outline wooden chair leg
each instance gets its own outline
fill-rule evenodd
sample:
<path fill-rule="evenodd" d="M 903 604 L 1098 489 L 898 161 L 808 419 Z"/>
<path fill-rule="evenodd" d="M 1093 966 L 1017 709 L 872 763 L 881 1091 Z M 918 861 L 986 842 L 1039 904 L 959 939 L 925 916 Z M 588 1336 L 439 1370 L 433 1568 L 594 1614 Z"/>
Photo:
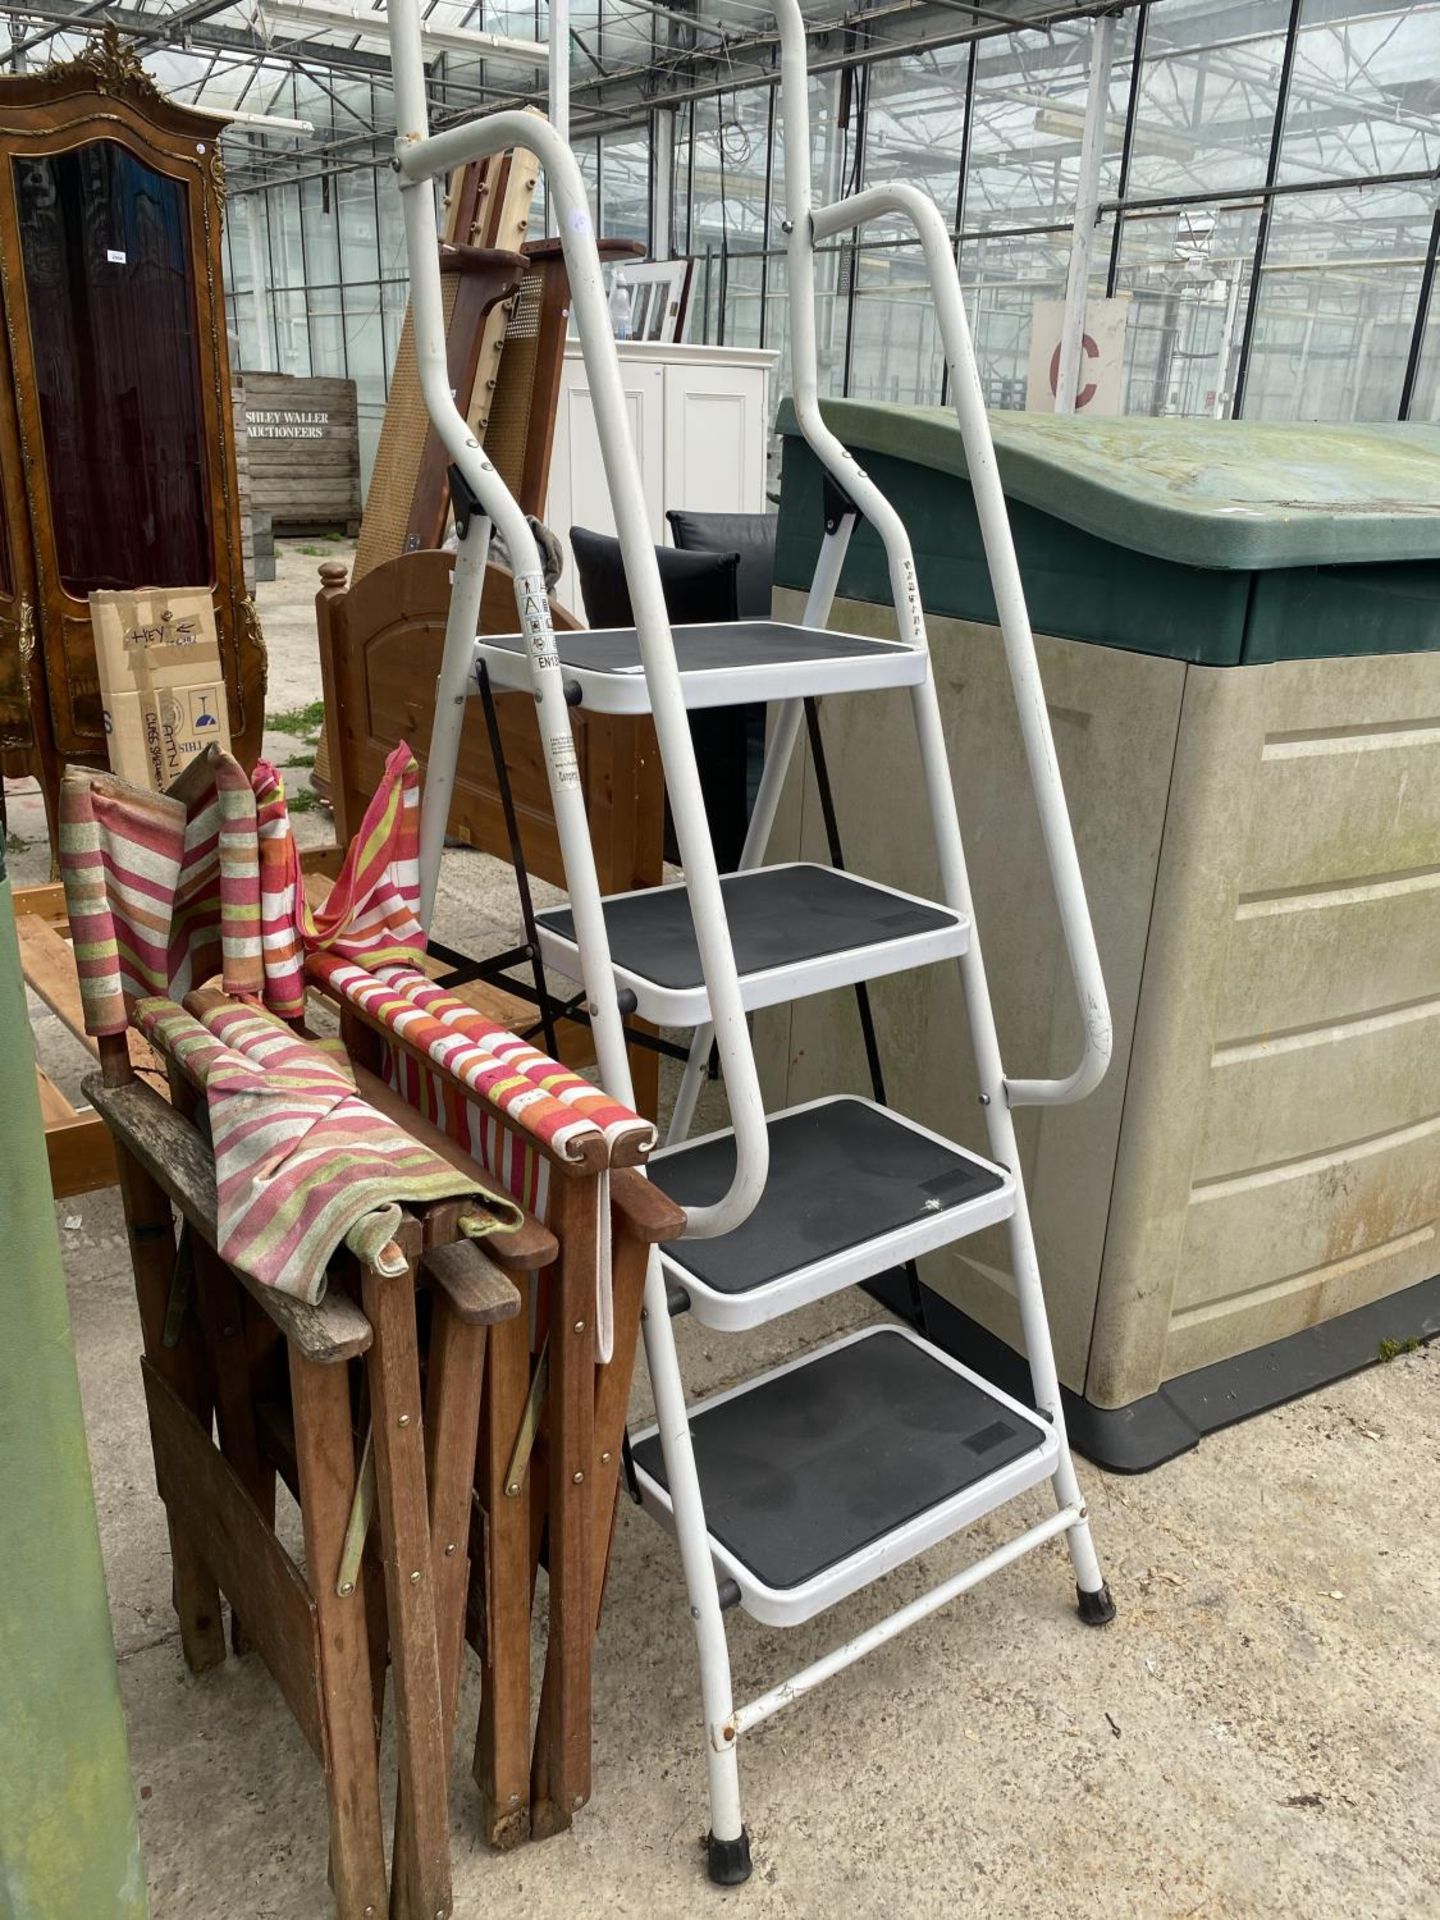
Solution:
<path fill-rule="evenodd" d="M 396 1701 L 400 1796 L 393 1859 L 391 1913 L 394 1920 L 436 1920 L 451 1913 L 447 1769 L 436 1622 L 436 1597 L 428 1514 L 424 1436 L 416 1334 L 414 1264 L 419 1254 L 419 1234 L 412 1222 L 403 1229 L 411 1273 L 389 1278 L 362 1268 L 362 1305 L 374 1334 L 367 1360 L 376 1473 L 376 1499 L 387 1595 L 392 1676 Z"/>
<path fill-rule="evenodd" d="M 596 1370 L 594 1445 L 597 1457 L 592 1510 L 594 1593 L 594 1627 L 598 1630 L 612 1544 L 625 1434 L 639 1337 L 649 1246 L 628 1235 L 616 1234 L 612 1253 L 613 1359 Z"/>
<path fill-rule="evenodd" d="M 614 1357 L 610 1363 L 595 1368 L 594 1469 L 592 1475 L 592 1633 L 598 1630 L 614 1524 L 622 1450 L 640 1323 L 649 1247 L 627 1235 L 615 1240 L 612 1270 Z M 553 1773 L 550 1747 L 561 1721 L 551 1696 L 558 1674 L 547 1661 L 537 1724 L 535 1773 Z"/>
<path fill-rule="evenodd" d="M 436 1582 L 436 1614 L 448 1769 L 462 1664 L 470 1566 L 469 1551 L 488 1322 L 473 1317 L 474 1295 L 466 1295 L 472 1312 L 463 1312 L 443 1271 L 432 1271 L 424 1410 L 428 1508 Z M 433 1204 L 419 1217 L 425 1248 L 443 1263 L 458 1256 L 461 1276 L 469 1271 L 465 1253 L 472 1251 L 461 1233 L 460 1221 L 473 1207 L 468 1199 Z"/>
<path fill-rule="evenodd" d="M 208 1434 L 212 1418 L 211 1391 L 195 1314 L 188 1310 L 173 1331 L 174 1344 L 166 1346 L 166 1324 L 177 1267 L 177 1253 L 171 1204 L 163 1189 L 117 1141 L 116 1156 L 141 1324 L 143 1351 L 154 1369 Z M 226 1649 L 219 1589 L 198 1552 L 167 1511 L 173 1574 L 172 1592 L 186 1664 L 197 1675 L 224 1661 Z"/>
<path fill-rule="evenodd" d="M 254 1380 L 244 1290 L 213 1247 L 200 1236 L 193 1237 L 194 1280 L 193 1296 L 206 1352 L 209 1376 L 214 1388 L 216 1427 L 220 1448 L 273 1530 L 275 1514 L 275 1471 L 262 1454 L 254 1417 Z M 174 1059 L 166 1061 L 171 1106 L 209 1138 L 203 1095 L 189 1082 Z M 245 1655 L 249 1645 L 243 1620 L 231 1601 L 230 1647 L 237 1656 Z"/>
<path fill-rule="evenodd" d="M 389 1660 L 389 1637 L 383 1554 L 378 1537 L 372 1529 L 364 1549 L 361 1577 L 365 1584 L 373 1719 L 377 1747 L 382 1735 Z"/>
<path fill-rule="evenodd" d="M 365 1589 L 362 1581 L 348 1595 L 337 1592 L 337 1577 L 358 1476 L 346 1368 L 342 1365 L 316 1365 L 290 1348 L 290 1364 L 297 1472 L 300 1489 L 308 1580 L 315 1609 L 320 1658 L 318 1682 L 330 1816 L 331 1874 L 339 1920 L 381 1920 L 388 1905 L 378 1766 L 371 1695 Z"/>
<path fill-rule="evenodd" d="M 534 1282 L 515 1275 L 523 1299 L 518 1316 L 491 1329 L 483 1394 L 477 1484 L 485 1521 L 483 1689 L 473 1768 L 481 1799 L 481 1833 L 489 1844 L 506 1849 L 524 1842 L 530 1831 L 530 1520 L 531 1480 L 528 1474 L 513 1495 L 506 1492 L 506 1476 L 528 1398 L 531 1364 L 529 1299 Z"/>
<path fill-rule="evenodd" d="M 448 1766 L 463 1656 L 465 1603 L 469 1579 L 468 1540 L 488 1328 L 465 1323 L 440 1294 L 435 1295 L 426 1384 L 425 1439 L 445 1745 Z"/>
<path fill-rule="evenodd" d="M 448 1804 L 449 1766 L 463 1655 L 465 1614 L 469 1570 L 468 1539 L 487 1328 L 465 1324 L 439 1294 L 434 1297 L 425 1391 L 424 1436 L 429 1526 L 434 1587 L 441 1724 L 440 1750 Z M 394 1886 L 398 1898 L 411 1899 L 406 1864 L 413 1815 L 402 1770 L 397 1806 Z"/>
<path fill-rule="evenodd" d="M 365 1585 L 367 1633 L 373 1720 L 377 1749 L 382 1738 L 389 1659 L 389 1627 L 382 1548 L 376 1527 L 371 1523 L 366 1534 L 361 1563 L 361 1578 Z M 364 1370 L 357 1373 L 352 1421 L 356 1434 L 366 1436 L 371 1433 L 371 1418 L 369 1382 Z"/>
<path fill-rule="evenodd" d="M 220 1449 L 273 1531 L 276 1509 L 276 1476 L 274 1467 L 264 1456 L 256 1424 L 244 1290 L 214 1249 L 197 1237 L 195 1243 L 195 1304 L 206 1344 L 214 1386 L 216 1427 Z M 231 1646 L 238 1656 L 248 1650 L 243 1621 L 231 1605 Z"/>
<path fill-rule="evenodd" d="M 595 1416 L 594 1307 L 596 1249 L 600 1229 L 598 1180 L 566 1181 L 556 1199 L 561 1257 L 552 1274 L 548 1435 L 548 1555 L 549 1627 L 545 1679 L 531 1780 L 531 1836 L 542 1839 L 566 1828 L 591 1794 L 591 1675 L 594 1632 L 592 1521 Z"/>

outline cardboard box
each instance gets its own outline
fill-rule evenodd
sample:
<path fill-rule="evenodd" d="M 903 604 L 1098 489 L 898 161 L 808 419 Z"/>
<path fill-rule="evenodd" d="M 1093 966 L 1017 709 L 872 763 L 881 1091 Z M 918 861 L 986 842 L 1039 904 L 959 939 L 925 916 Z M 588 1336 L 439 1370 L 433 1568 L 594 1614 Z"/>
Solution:
<path fill-rule="evenodd" d="M 230 745 L 227 703 L 212 598 L 208 588 L 95 591 L 90 602 L 108 752 L 112 769 L 124 779 L 163 791 L 207 744 Z"/>

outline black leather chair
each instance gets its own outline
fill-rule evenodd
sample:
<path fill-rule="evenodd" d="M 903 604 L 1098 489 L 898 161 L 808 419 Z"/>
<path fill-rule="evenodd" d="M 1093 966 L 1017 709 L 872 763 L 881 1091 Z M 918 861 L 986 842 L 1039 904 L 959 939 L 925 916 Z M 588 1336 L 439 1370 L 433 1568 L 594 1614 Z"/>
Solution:
<path fill-rule="evenodd" d="M 749 816 L 747 708 L 705 709 L 690 716 L 690 725 L 716 861 L 722 873 L 738 867 Z M 667 611 L 673 625 L 730 622 L 737 618 L 737 580 L 740 553 L 657 548 L 656 554 Z M 633 615 L 618 539 L 577 527 L 570 530 L 570 541 L 590 627 L 632 627 Z M 664 857 L 678 863 L 679 855 L 667 801 Z"/>

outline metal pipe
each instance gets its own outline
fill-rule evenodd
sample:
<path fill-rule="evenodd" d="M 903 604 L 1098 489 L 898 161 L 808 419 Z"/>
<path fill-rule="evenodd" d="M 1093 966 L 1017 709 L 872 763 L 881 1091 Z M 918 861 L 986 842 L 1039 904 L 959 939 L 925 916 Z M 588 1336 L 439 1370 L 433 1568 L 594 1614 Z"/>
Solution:
<path fill-rule="evenodd" d="M 762 865 L 804 715 L 802 699 L 781 702 L 766 750 L 761 779 L 739 860 L 740 871 Z M 856 521 L 854 514 L 845 514 L 835 529 L 826 531 L 801 622 L 808 628 L 827 628 L 843 564 Z M 672 1111 L 665 1144 L 674 1145 L 688 1137 L 713 1045 L 713 1028 L 708 1024 L 696 1029 Z"/>
<path fill-rule="evenodd" d="M 540 557 L 529 523 L 483 451 L 457 406 L 450 386 L 436 232 L 434 173 L 422 164 L 407 174 L 404 161 L 433 148 L 426 138 L 425 78 L 417 0 L 391 0 L 392 56 L 397 114 L 397 164 L 410 270 L 412 337 L 422 393 L 431 422 L 480 506 L 481 514 L 499 530 L 510 555 L 562 859 L 573 879 L 572 902 L 583 976 L 602 1074 L 619 1099 L 630 1098 L 629 1066 L 586 818 L 579 791 L 579 773 Z M 426 837 L 421 876 L 422 897 L 434 901 L 453 768 L 433 747 L 425 784 L 440 781 L 441 790 L 422 811 Z M 447 689 L 473 664 L 476 626 L 470 603 L 455 607 L 453 596 L 441 672 Z M 551 131 L 541 115 L 508 115 L 500 147 L 536 148 Z M 608 1359 L 609 1291 L 597 1291 L 597 1353 Z M 434 746 L 459 744 L 448 707 L 436 710 L 441 733 Z M 470 598 L 483 575 L 466 566 L 457 583 Z"/>
<path fill-rule="evenodd" d="M 1255 249 L 1250 275 L 1231 412 L 1234 419 L 1242 418 L 1262 291 L 1262 282 L 1274 209 L 1273 198 L 1265 198 L 1257 225 Z M 1305 0 L 1292 0 L 1278 84 L 1266 174 L 1266 187 L 1274 187 L 1278 180 L 1300 24 Z"/>
<path fill-rule="evenodd" d="M 700 1224 L 717 1233 L 744 1219 L 761 1195 L 768 1170 L 768 1137 L 638 471 L 584 187 L 573 155 L 549 123 L 531 114 L 509 113 L 427 140 L 417 0 L 390 0 L 397 111 L 404 106 L 397 148 L 411 267 L 415 345 L 428 411 L 485 511 L 499 527 L 517 571 L 517 592 L 553 802 L 602 1077 L 618 1099 L 632 1098 L 631 1079 L 556 647 L 533 534 L 453 404 L 447 382 L 435 236 L 433 178 L 463 161 L 517 145 L 533 152 L 544 169 L 555 209 L 665 772 L 672 798 L 701 956 L 737 1121 L 737 1177 L 724 1201 L 704 1213 Z M 703 1713 L 707 1730 L 727 1720 L 733 1701 L 728 1655 L 659 1251 L 652 1248 L 647 1262 L 643 1331 L 700 1664 Z M 713 1835 L 735 1842 L 742 1836 L 737 1754 L 705 1739 Z"/>
<path fill-rule="evenodd" d="M 704 974 L 718 1032 L 736 1129 L 737 1168 L 730 1192 L 717 1206 L 690 1215 L 690 1229 L 718 1233 L 740 1224 L 762 1194 L 768 1169 L 768 1136 L 651 536 L 631 441 L 615 346 L 582 182 L 573 156 L 553 126 L 522 114 L 498 114 L 483 125 L 424 140 L 424 77 L 418 54 L 417 0 L 391 0 L 398 103 L 402 78 L 414 136 L 406 141 L 403 121 L 396 162 L 407 185 L 407 235 L 416 290 L 425 284 L 427 317 L 438 320 L 438 266 L 434 257 L 434 174 L 445 172 L 460 161 L 518 144 L 534 151 L 546 173 L 563 248 L 667 784 L 671 796 Z M 697 1645 L 706 1733 L 727 1721 L 734 1703 L 726 1641 L 659 1252 L 652 1249 L 647 1263 L 643 1333 Z M 559 690 L 558 657 L 539 575 L 533 623 L 522 606 L 532 678 L 549 748 L 547 765 L 583 970 L 594 1013 L 601 1075 L 620 1099 L 632 1097 L 609 951 L 566 710 L 554 715 L 553 728 L 543 702 L 546 683 Z M 426 334 L 430 368 L 426 399 L 439 429 L 464 442 L 456 457 L 487 511 L 502 501 L 508 516 L 515 505 L 469 435 L 444 386 L 442 336 Z M 743 1835 L 737 1752 L 705 1739 L 713 1836 L 737 1843 Z M 515 547 L 509 518 L 498 520 L 512 556 L 523 554 L 528 569 L 535 546 L 527 525 Z M 426 217 L 408 212 L 423 180 Z M 569 751 L 568 765 L 556 757 L 557 742 Z"/>
<path fill-rule="evenodd" d="M 519 145 L 535 152 L 547 176 L 558 223 L 639 642 L 684 869 L 701 964 L 727 1088 L 737 1147 L 735 1179 L 718 1203 L 689 1212 L 687 1231 L 694 1237 L 717 1237 L 742 1223 L 759 1201 L 768 1172 L 768 1132 L 644 498 L 629 432 L 628 415 L 584 186 L 574 155 L 546 121 L 529 112 L 497 113 L 478 123 L 425 137 L 424 72 L 419 53 L 417 0 L 392 0 L 397 106 L 404 105 L 396 147 L 409 242 L 417 361 L 430 418 L 503 538 L 516 566 L 516 586 L 547 754 L 551 790 L 602 1077 L 618 1098 L 629 1099 L 631 1083 L 569 717 L 534 537 L 524 517 L 471 434 L 449 391 L 434 240 L 433 179 L 469 160 Z"/>
<path fill-rule="evenodd" d="M 647 196 L 652 260 L 668 260 L 674 257 L 675 245 L 674 172 L 675 114 L 671 109 L 657 108 L 650 118 L 650 173 Z"/>
<path fill-rule="evenodd" d="M 1102 1578 L 1066 1437 L 1063 1408 L 1014 1124 L 1016 1104 L 1075 1101 L 1096 1086 L 1108 1066 L 1112 1041 L 1108 1003 L 1061 779 L 949 232 L 934 202 L 914 187 L 871 188 L 813 216 L 810 228 L 817 239 L 884 214 L 902 214 L 916 228 L 928 269 L 965 453 L 1052 879 L 1086 1033 L 1081 1061 L 1065 1080 L 1023 1081 L 1005 1077 L 973 905 L 933 673 L 912 691 L 912 706 L 947 902 L 968 916 L 972 936 L 959 964 L 992 1159 L 1012 1170 L 1018 1193 L 1006 1233 L 1036 1407 L 1051 1421 L 1061 1444 L 1051 1487 L 1061 1514 L 1071 1514 L 1066 1539 L 1080 1590 L 1099 1593 Z M 892 578 L 915 580 L 907 537 L 887 504 L 883 523 L 870 510 L 879 490 L 856 470 L 862 489 L 852 495 L 881 533 L 890 554 Z M 816 437 L 802 416 L 806 437 L 825 462 L 836 439 L 825 431 Z M 902 625 L 922 623 L 917 594 L 913 610 L 897 605 Z M 784 24 L 799 0 L 779 0 Z"/>
<path fill-rule="evenodd" d="M 459 749 L 467 702 L 473 687 L 474 659 L 491 532 L 490 520 L 475 513 L 457 550 L 428 752 L 419 831 L 420 919 L 427 931 L 431 927 L 445 835 L 456 779 Z"/>
<path fill-rule="evenodd" d="M 1229 286 L 1218 354 L 1218 373 L 1212 410 L 1213 418 L 1224 419 L 1229 396 L 1228 379 L 1230 355 L 1237 313 L 1242 264 L 1237 260 L 1229 277 Z"/>
<path fill-rule="evenodd" d="M 733 1715 L 733 1689 L 724 1619 L 720 1603 L 678 1359 L 664 1273 L 657 1249 L 652 1248 L 647 1265 L 642 1329 L 667 1480 L 671 1490 L 673 1519 L 697 1645 L 712 1833 L 721 1840 L 739 1840 L 743 1830 L 739 1785 L 737 1741 L 725 1741 L 722 1731 Z"/>
<path fill-rule="evenodd" d="M 916 188 L 897 184 L 867 189 L 813 215 L 811 228 L 817 240 L 890 213 L 908 218 L 917 231 L 929 271 L 949 375 L 951 402 L 957 413 L 1052 881 L 1084 1027 L 1083 1057 L 1065 1079 L 1006 1079 L 1004 1092 L 1011 1105 L 1067 1103 L 1085 1097 L 1102 1079 L 1110 1058 L 1112 1031 L 1107 997 L 1060 773 L 1000 478 L 947 226 L 934 202 Z M 893 509 L 821 420 L 812 381 L 803 413 L 796 375 L 796 411 L 805 437 L 884 538 L 902 637 L 926 645 L 909 538 Z M 932 722 L 919 688 L 915 697 L 947 903 L 961 906 L 963 859 L 952 793 L 938 790 L 948 771 L 937 707 Z M 791 364 L 801 364 L 798 338 Z"/>
<path fill-rule="evenodd" d="M 568 143 L 570 118 L 570 13 L 569 0 L 549 0 L 548 27 L 548 112 L 551 125 L 560 139 Z"/>
<path fill-rule="evenodd" d="M 1097 15 L 1092 28 L 1089 84 L 1081 144 L 1075 206 L 1060 343 L 1054 407 L 1056 413 L 1074 413 L 1078 392 L 1090 274 L 1098 212 L 1100 177 L 1104 151 L 1110 76 L 1116 22 L 1114 14 Z"/>
<path fill-rule="evenodd" d="M 1401 421 L 1409 419 L 1423 353 L 1440 246 L 1440 207 L 1433 217 L 1429 242 L 1423 265 L 1414 327 L 1408 353 L 1397 417 Z"/>
<path fill-rule="evenodd" d="M 836 1674 L 936 1612 L 956 1598 L 1071 1527 L 1084 1517 L 1078 1505 L 1065 1507 L 935 1587 L 767 1692 L 736 1710 L 729 1724 L 735 1737 L 753 1729 Z"/>
<path fill-rule="evenodd" d="M 1197 205 L 1218 210 L 1246 210 L 1280 197 L 1350 191 L 1357 192 L 1381 186 L 1435 183 L 1435 170 L 1427 168 L 1370 176 L 1332 176 L 1311 180 L 1268 183 L 1214 190 L 1132 197 L 1124 200 L 1105 200 L 1100 203 L 1101 212 L 1119 211 L 1128 215 L 1161 214 L 1174 209 Z"/>
<path fill-rule="evenodd" d="M 1123 202 L 1128 192 L 1134 151 L 1135 130 L 1142 90 L 1149 11 L 1149 0 L 1137 8 L 1134 18 L 1133 47 L 1128 94 L 1117 185 L 1118 198 Z M 1105 296 L 1111 298 L 1116 294 L 1124 222 L 1117 216 L 1114 223 L 1107 269 Z"/>
<path fill-rule="evenodd" d="M 722 1233 L 745 1218 L 761 1195 L 768 1170 L 768 1137 L 640 481 L 583 183 L 573 155 L 551 125 L 533 115 L 511 112 L 427 141 L 416 0 L 390 0 L 397 96 L 407 107 L 396 152 L 406 205 L 416 346 L 428 410 L 485 510 L 497 522 L 512 556 L 552 795 L 603 1079 L 619 1099 L 631 1099 L 631 1080 L 556 648 L 532 533 L 447 394 L 434 231 L 433 177 L 466 160 L 517 145 L 534 152 L 545 172 L 555 208 L 667 783 L 670 788 L 701 957 L 737 1125 L 737 1176 L 724 1201 L 690 1217 L 690 1227 Z M 706 1731 L 728 1719 L 733 1701 L 728 1655 L 659 1251 L 651 1249 L 646 1271 L 644 1337 L 699 1657 Z M 722 1842 L 742 1836 L 737 1755 L 706 1738 L 712 1832 Z M 527 598 L 518 576 L 533 569 Z"/>
<path fill-rule="evenodd" d="M 457 408 L 449 382 L 435 232 L 434 172 L 423 165 L 410 174 L 402 164 L 407 156 L 433 147 L 425 141 L 424 70 L 419 48 L 417 0 L 392 0 L 391 15 L 395 21 L 394 70 L 400 133 L 397 141 L 410 267 L 413 337 L 422 391 L 432 423 L 481 504 L 483 513 L 501 532 L 514 567 L 517 604 L 526 641 L 563 860 L 573 877 L 572 897 L 584 979 L 602 1070 L 618 1097 L 626 1097 L 628 1066 L 583 805 L 577 807 L 579 776 L 540 559 L 532 530 Z M 517 115 L 500 145 L 536 147 L 545 123 L 536 115 Z M 436 882 L 438 803 L 432 801 L 422 889 L 433 900 Z M 467 671 L 473 663 L 475 627 L 466 635 Z M 458 672 L 453 656 L 445 665 L 447 685 Z M 434 755 L 429 778 L 444 774 Z M 453 618 L 447 626 L 447 642 L 459 630 Z M 473 131 L 461 128 L 457 144 L 464 144 Z M 414 14 L 413 31 L 399 25 Z"/>
<path fill-rule="evenodd" d="M 260 18 L 283 28 L 297 27 L 305 31 L 337 32 L 365 39 L 384 40 L 387 36 L 386 17 L 368 9 L 358 12 L 342 6 L 325 4 L 325 0 L 260 0 Z M 517 64 L 542 72 L 546 65 L 546 47 L 540 42 L 468 29 L 447 28 L 434 21 L 422 23 L 422 49 Z M 176 16 L 162 16 L 167 26 Z M 230 2 L 220 0 L 215 12 Z"/>

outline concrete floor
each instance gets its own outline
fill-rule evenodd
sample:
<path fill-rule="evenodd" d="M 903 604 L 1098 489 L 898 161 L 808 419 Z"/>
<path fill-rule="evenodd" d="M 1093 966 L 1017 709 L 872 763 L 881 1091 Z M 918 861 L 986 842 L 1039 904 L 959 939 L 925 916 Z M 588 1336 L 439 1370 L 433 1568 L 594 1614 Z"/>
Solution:
<path fill-rule="evenodd" d="M 746 1890 L 724 1896 L 707 1886 L 699 1840 L 706 1823 L 692 1639 L 675 1552 L 655 1524 L 624 1502 L 596 1670 L 595 1797 L 569 1835 L 501 1857 L 476 1844 L 468 1752 L 478 1693 L 471 1661 L 453 1773 L 456 1914 L 709 1916 L 724 1906 L 761 1916 L 1082 1916 L 1440 1916 L 1440 1697 L 1434 1671 L 1440 1631 L 1440 1352 L 1413 1353 L 1227 1433 L 1142 1479 L 1081 1472 L 1120 1616 L 1104 1633 L 1077 1624 L 1063 1548 L 1043 1549 L 771 1722 L 745 1743 L 741 1769 L 757 1870 Z M 320 1777 L 258 1659 L 233 1660 L 197 1682 L 185 1674 L 170 1610 L 167 1539 L 153 1486 L 138 1375 L 133 1301 L 117 1196 L 105 1192 L 58 1206 L 154 1920 L 320 1920 L 330 1909 Z M 809 1626 L 785 1635 L 731 1615 L 737 1688 L 743 1697 L 820 1653 L 969 1557 L 956 1542 Z M 679 1323 L 691 1391 L 717 1388 L 877 1311 L 846 1297 L 742 1339 Z M 260 606 L 272 652 L 271 712 L 315 698 L 318 687 L 307 601 L 320 552 L 289 546 Z M 508 875 L 481 855 L 447 855 L 445 920 L 452 934 L 506 929 Z M 42 846 L 12 855 L 15 883 L 47 877 Z M 35 832 L 33 798 L 13 791 L 11 832 Z M 47 1065 L 60 1072 L 62 1042 L 50 1020 L 36 1020 Z M 301 816 L 304 836 L 325 839 L 325 816 Z M 289 759 L 296 743 L 274 735 L 273 758 Z M 1037 1492 L 1016 1523 L 1045 1511 Z"/>

